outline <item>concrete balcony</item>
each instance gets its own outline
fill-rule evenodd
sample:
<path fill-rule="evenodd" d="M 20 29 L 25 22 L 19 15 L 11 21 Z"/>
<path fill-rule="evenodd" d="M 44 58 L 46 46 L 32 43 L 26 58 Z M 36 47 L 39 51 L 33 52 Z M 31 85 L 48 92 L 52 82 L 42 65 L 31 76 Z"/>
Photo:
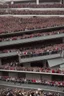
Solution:
<path fill-rule="evenodd" d="M 22 63 L 34 62 L 35 61 L 46 60 L 50 59 L 57 58 L 61 57 L 60 53 L 55 54 L 47 55 L 41 56 L 31 57 L 27 58 L 23 58 L 19 57 L 19 62 Z"/>
<path fill-rule="evenodd" d="M 34 74 L 47 75 L 53 75 L 64 76 L 64 74 L 62 73 L 58 73 L 46 72 L 40 72 L 28 71 L 16 70 L 10 70 L 6 69 L 8 70 L 4 69 L 0 69 L 0 72 L 7 72 L 20 73 L 30 74 Z"/>
<path fill-rule="evenodd" d="M 13 56 L 17 56 L 17 52 L 12 52 L 8 53 L 0 53 L 0 58 Z"/>
<path fill-rule="evenodd" d="M 45 36 L 36 37 L 23 39 L 17 40 L 8 41 L 0 42 L 0 47 L 11 45 L 20 44 L 28 43 L 33 42 L 40 41 L 53 39 L 58 38 L 63 38 L 64 37 L 64 33 L 60 34 L 58 34 Z"/>

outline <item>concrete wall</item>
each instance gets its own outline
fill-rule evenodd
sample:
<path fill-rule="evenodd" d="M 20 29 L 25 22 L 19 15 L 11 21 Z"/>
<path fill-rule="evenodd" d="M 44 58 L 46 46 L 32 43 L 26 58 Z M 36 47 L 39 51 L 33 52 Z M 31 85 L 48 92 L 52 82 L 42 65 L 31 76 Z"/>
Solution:
<path fill-rule="evenodd" d="M 9 73 L 9 76 L 12 77 L 17 77 L 18 74 L 16 73 L 11 73 L 13 72 Z"/>
<path fill-rule="evenodd" d="M 51 80 L 52 77 L 49 75 L 42 75 L 41 78 L 43 80 Z"/>
<path fill-rule="evenodd" d="M 30 63 L 24 63 L 23 66 L 26 67 L 30 67 Z"/>
<path fill-rule="evenodd" d="M 2 72 L 0 72 L 0 77 L 2 74 Z"/>
<path fill-rule="evenodd" d="M 31 2 L 37 2 L 35 3 L 40 2 L 60 2 L 60 0 L 38 0 L 40 1 L 32 0 L 0 0 L 0 2 L 5 2 L 16 1 L 24 1 L 25 3 L 25 1 L 29 2 L 33 1 Z"/>
<path fill-rule="evenodd" d="M 34 79 L 39 80 L 37 79 L 47 80 L 51 80 L 52 77 L 49 75 L 45 75 L 33 74 L 26 74 L 26 78 L 29 79 Z"/>
<path fill-rule="evenodd" d="M 40 75 L 38 74 L 26 74 L 26 78 L 29 79 L 37 79 L 35 80 L 40 79 Z"/>

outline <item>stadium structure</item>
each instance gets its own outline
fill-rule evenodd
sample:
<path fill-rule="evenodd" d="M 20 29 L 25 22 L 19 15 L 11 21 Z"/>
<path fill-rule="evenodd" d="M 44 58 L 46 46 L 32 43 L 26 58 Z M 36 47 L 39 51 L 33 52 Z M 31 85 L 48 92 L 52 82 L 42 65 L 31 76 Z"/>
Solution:
<path fill-rule="evenodd" d="M 52 94 L 44 95 L 36 95 L 39 96 L 64 96 L 64 0 L 0 0 L 0 88 L 2 88 L 1 90 L 3 90 L 3 88 L 19 88 L 34 90 L 44 90 L 42 91 L 49 93 L 47 92 L 58 94 L 56 95 L 50 95 Z M 23 95 L 18 95 L 21 96 L 25 96 Z M 4 96 L 8 96 L 10 95 L 6 95 Z M 24 95 L 27 96 L 29 95 Z"/>
<path fill-rule="evenodd" d="M 22 3 L 26 2 L 24 3 L 34 3 L 38 4 L 43 3 L 50 3 L 48 4 L 53 3 L 58 3 L 63 4 L 64 2 L 64 0 L 0 0 L 1 3 L 12 2 L 17 3 L 21 2 Z"/>

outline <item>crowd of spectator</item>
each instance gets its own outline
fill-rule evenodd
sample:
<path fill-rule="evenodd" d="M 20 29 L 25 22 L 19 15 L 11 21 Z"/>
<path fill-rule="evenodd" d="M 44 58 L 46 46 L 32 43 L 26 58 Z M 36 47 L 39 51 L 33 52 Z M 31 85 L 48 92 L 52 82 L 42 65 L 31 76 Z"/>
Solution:
<path fill-rule="evenodd" d="M 31 47 L 27 49 L 25 49 L 21 51 L 21 48 L 19 53 L 21 57 L 28 57 L 39 56 L 48 55 L 52 54 L 61 53 L 64 48 L 64 44 L 53 44 L 48 46 L 43 46 L 43 45 L 38 47 L 38 45 L 36 48 L 36 46 L 32 48 Z"/>
<path fill-rule="evenodd" d="M 51 27 L 57 26 L 61 26 L 64 25 L 64 19 L 63 17 L 59 18 L 61 17 L 55 17 L 43 18 L 37 17 L 27 18 L 11 17 L 0 17 L 0 34 L 5 33 L 15 32 L 20 31 L 24 31 L 37 29 Z M 43 46 L 26 48 L 27 49 L 23 48 L 25 49 L 22 48 L 18 49 L 8 49 L 1 51 L 0 52 L 0 53 L 4 53 L 17 52 L 19 56 L 20 55 L 23 59 L 23 57 L 27 57 L 38 56 L 52 54 L 57 53 L 64 49 L 64 44 L 58 44 L 54 45 L 51 45 L 46 47 L 45 45 L 43 48 Z M 0 8 L 8 8 L 5 10 L 0 10 L 0 14 L 41 14 L 39 15 L 44 14 L 48 14 L 46 15 L 51 14 L 49 15 L 53 14 L 57 14 L 60 15 L 58 14 L 64 15 L 64 11 L 53 11 L 55 12 L 50 11 L 46 12 L 48 11 L 43 12 L 39 11 L 38 12 L 32 11 L 19 11 L 15 10 L 17 11 L 7 10 L 10 8 L 53 8 L 51 7 L 56 8 L 64 8 L 64 4 L 55 4 L 51 5 L 47 4 L 45 5 L 41 4 L 39 5 L 33 4 L 27 3 L 29 4 L 14 4 L 0 5 Z M 14 82 L 14 84 L 17 83 L 21 83 L 19 84 L 26 83 L 31 83 L 47 85 L 52 86 L 64 87 L 64 81 L 59 81 L 43 80 L 37 79 L 39 80 L 31 79 L 21 78 L 15 77 L 17 78 L 13 77 L 5 76 L 0 76 L 0 80 L 2 80 L 8 82 Z M 57 73 L 64 74 L 64 70 L 56 69 L 57 70 L 48 68 L 47 69 L 39 67 L 24 67 L 18 66 L 18 62 L 13 62 L 12 64 L 12 62 L 9 64 L 0 65 L 0 69 L 11 70 L 28 71 L 36 72 Z M 0 96 L 58 96 L 58 94 L 54 93 L 43 93 L 42 91 L 34 90 L 25 91 L 17 89 L 10 90 L 8 89 L 0 89 Z M 41 36 L 53 35 L 54 34 L 64 33 L 63 31 L 64 31 L 64 30 L 59 30 L 59 31 L 50 32 L 46 32 L 45 34 L 45 32 L 32 34 L 26 35 L 27 34 L 20 36 L 16 36 L 9 38 L 0 38 L 0 42 L 14 40 L 16 40 L 30 38 Z"/>
<path fill-rule="evenodd" d="M 49 27 L 60 26 L 64 25 L 64 18 L 62 17 L 54 17 L 50 18 L 52 17 L 47 18 L 35 17 L 24 18 L 14 17 L 0 17 L 0 34 L 5 33 L 15 32 L 20 31 L 24 31 L 38 29 L 45 28 Z M 21 56 L 21 58 L 37 56 L 39 56 L 53 54 L 60 52 L 64 49 L 64 44 L 56 44 L 52 45 L 46 46 L 45 45 L 33 47 L 24 48 L 16 49 L 7 49 L 0 51 L 0 53 L 4 53 L 17 52 L 17 54 Z M 64 4 L 47 4 L 45 5 L 41 4 L 39 5 L 33 4 L 27 3 L 29 4 L 10 4 L 0 5 L 0 8 L 8 8 L 5 10 L 0 10 L 0 14 L 34 14 L 39 15 L 44 14 L 49 15 L 47 14 L 53 15 L 51 14 L 56 14 L 60 15 L 58 14 L 64 15 L 64 11 L 27 11 L 9 10 L 9 8 L 64 8 Z M 1 76 L 0 75 L 0 80 L 2 80 L 8 82 L 14 82 L 14 84 L 17 83 L 21 83 L 19 84 L 26 83 L 31 84 L 31 83 L 46 85 L 53 86 L 64 87 L 64 81 L 54 81 L 48 80 L 32 79 L 32 78 L 30 79 L 17 77 Z M 64 74 L 64 70 L 56 69 L 45 68 L 39 67 L 24 67 L 18 66 L 18 62 L 12 62 L 9 64 L 0 65 L 0 69 L 11 70 L 27 71 L 38 72 L 55 73 L 57 73 Z M 54 93 L 43 93 L 42 91 L 34 90 L 25 91 L 17 89 L 10 90 L 8 89 L 0 89 L 0 96 L 58 96 L 58 94 Z M 21 36 L 16 36 L 9 38 L 11 37 L 7 38 L 0 38 L 0 42 L 7 41 L 17 40 L 22 39 L 31 38 L 41 36 L 45 36 L 57 34 L 64 33 L 64 30 L 60 30 L 58 31 L 48 32 L 34 33 L 27 35 L 26 34 Z"/>
<path fill-rule="evenodd" d="M 32 3 L 23 3 L 25 4 L 18 3 L 20 4 L 17 3 L 15 4 L 0 4 L 0 8 L 64 8 L 64 4 L 54 4 L 56 3 L 52 4 L 44 4 L 42 3 L 38 5 L 35 3 L 30 4 Z M 11 1 L 11 3 L 12 3 L 12 2 Z"/>
<path fill-rule="evenodd" d="M 8 17 L 0 17 L 0 34 L 4 33 L 8 33 L 22 31 L 26 31 L 31 30 L 44 28 L 51 27 L 60 26 L 64 25 L 64 17 L 51 17 L 47 18 L 43 17 L 44 18 L 40 17 L 31 17 L 25 18 L 17 17 L 9 16 L 11 17 L 6 16 Z"/>
<path fill-rule="evenodd" d="M 17 83 L 21 83 L 19 84 L 26 83 L 31 84 L 29 83 L 39 84 L 53 86 L 64 87 L 64 81 L 57 81 L 49 80 L 41 79 L 37 78 L 39 79 L 27 78 L 15 77 L 13 77 L 9 76 L 11 77 L 7 76 L 0 76 L 0 80 L 8 82 L 14 82 L 14 84 Z"/>
<path fill-rule="evenodd" d="M 11 10 L 7 9 L 5 10 L 0 10 L 0 15 L 10 14 L 15 15 L 64 15 L 64 11 L 48 11 L 50 10 L 44 11 L 40 11 L 42 10 L 37 11 L 36 9 L 36 11 L 32 10 L 34 11 L 30 10 Z"/>
<path fill-rule="evenodd" d="M 0 96 L 60 96 L 60 94 L 55 92 L 50 92 L 42 91 L 44 90 L 37 88 L 39 89 L 32 90 L 34 89 L 24 89 L 12 88 L 14 89 L 10 88 L 0 88 Z"/>
<path fill-rule="evenodd" d="M 18 55 L 22 57 L 21 58 L 33 57 L 36 56 L 37 57 L 38 56 L 42 56 L 47 55 L 60 53 L 61 55 L 62 51 L 63 49 L 64 51 L 64 44 L 62 43 L 58 44 L 53 44 L 43 45 L 43 44 L 36 46 L 38 45 L 35 46 L 27 47 L 16 49 L 5 49 L 0 51 L 1 54 L 6 53 L 17 52 Z"/>
<path fill-rule="evenodd" d="M 26 39 L 31 38 L 44 36 L 46 36 L 50 35 L 48 36 L 53 35 L 60 34 L 64 33 L 64 29 L 61 29 L 63 30 L 59 30 L 50 32 L 42 32 L 30 33 L 26 34 L 26 33 L 19 36 L 6 37 L 5 38 L 3 37 L 0 38 L 0 42 L 10 41 L 17 40 Z"/>
<path fill-rule="evenodd" d="M 20 66 L 19 65 L 17 61 L 16 63 L 10 62 L 12 63 L 8 63 L 4 65 L 0 65 L 0 69 L 9 70 L 14 70 L 21 71 L 25 71 L 32 72 L 30 71 L 35 72 L 40 72 L 49 73 L 53 73 L 64 74 L 64 70 L 60 70 L 59 68 L 54 69 L 50 68 L 39 67 L 35 66 L 37 67 L 26 67 L 22 66 L 24 67 Z"/>

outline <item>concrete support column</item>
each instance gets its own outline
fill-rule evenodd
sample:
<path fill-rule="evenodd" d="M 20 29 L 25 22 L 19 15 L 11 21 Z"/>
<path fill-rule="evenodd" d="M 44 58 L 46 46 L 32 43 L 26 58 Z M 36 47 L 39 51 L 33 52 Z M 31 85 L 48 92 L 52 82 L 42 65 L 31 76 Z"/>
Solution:
<path fill-rule="evenodd" d="M 0 76 L 2 76 L 2 72 L 0 72 Z"/>
<path fill-rule="evenodd" d="M 63 2 L 64 5 L 64 0 L 62 0 Z"/>
<path fill-rule="evenodd" d="M 60 4 L 62 4 L 62 0 L 60 0 Z"/>
<path fill-rule="evenodd" d="M 1 60 L 0 58 L 0 65 L 2 65 Z"/>
<path fill-rule="evenodd" d="M 18 52 L 18 60 L 20 64 L 21 62 L 21 52 Z"/>
<path fill-rule="evenodd" d="M 46 65 L 46 60 L 44 60 L 43 63 L 44 64 L 44 68 L 46 68 L 47 64 Z"/>
<path fill-rule="evenodd" d="M 21 61 L 21 57 L 19 55 L 18 60 L 19 58 L 19 64 Z"/>
<path fill-rule="evenodd" d="M 36 0 L 36 4 L 39 5 L 39 0 Z"/>
<path fill-rule="evenodd" d="M 63 0 L 61 0 L 61 4 L 63 4 Z"/>
<path fill-rule="evenodd" d="M 62 4 L 63 4 L 63 0 L 62 0 Z"/>
<path fill-rule="evenodd" d="M 64 43 L 64 38 L 62 38 L 62 42 Z"/>

